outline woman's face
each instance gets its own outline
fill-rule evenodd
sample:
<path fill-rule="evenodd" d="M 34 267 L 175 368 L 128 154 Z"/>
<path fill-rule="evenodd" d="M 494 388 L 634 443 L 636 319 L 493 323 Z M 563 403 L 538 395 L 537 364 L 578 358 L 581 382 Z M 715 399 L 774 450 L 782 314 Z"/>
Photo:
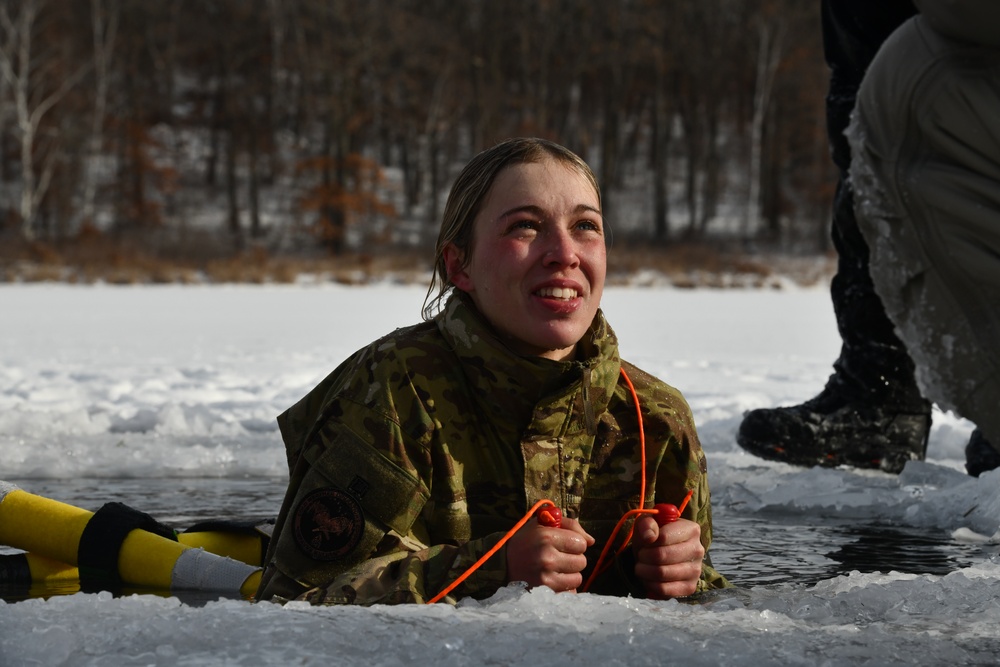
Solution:
<path fill-rule="evenodd" d="M 558 160 L 547 158 L 540 162 L 514 165 L 499 172 L 474 222 L 470 255 L 463 268 L 463 255 L 455 245 L 445 248 L 444 257 L 451 283 L 470 295 L 479 310 L 517 353 L 559 360 L 569 359 L 599 308 L 606 276 L 606 253 L 603 222 L 597 194 L 585 175 Z"/>

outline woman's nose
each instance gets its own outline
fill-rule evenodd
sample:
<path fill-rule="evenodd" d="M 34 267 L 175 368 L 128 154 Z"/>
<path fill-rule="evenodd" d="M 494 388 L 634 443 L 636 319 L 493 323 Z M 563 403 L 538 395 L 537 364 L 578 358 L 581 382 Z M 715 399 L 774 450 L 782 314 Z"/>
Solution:
<path fill-rule="evenodd" d="M 558 230 L 547 234 L 546 242 L 547 244 L 543 258 L 544 265 L 573 266 L 579 264 L 579 257 L 577 245 L 569 232 L 565 230 Z"/>

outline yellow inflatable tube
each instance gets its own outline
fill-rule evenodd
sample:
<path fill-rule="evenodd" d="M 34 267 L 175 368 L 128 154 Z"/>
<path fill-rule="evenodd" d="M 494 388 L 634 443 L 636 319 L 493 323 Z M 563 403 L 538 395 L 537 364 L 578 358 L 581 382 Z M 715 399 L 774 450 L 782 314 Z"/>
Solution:
<path fill-rule="evenodd" d="M 76 582 L 79 578 L 78 569 L 71 565 L 34 554 L 26 553 L 24 557 L 31 579 L 31 583 L 38 584 L 59 584 Z"/>
<path fill-rule="evenodd" d="M 234 559 L 249 565 L 261 566 L 261 539 L 252 535 L 231 533 L 216 531 L 200 531 L 192 533 L 178 533 L 177 538 L 178 542 L 187 547 L 203 549 L 217 555 Z M 58 584 L 79 581 L 79 571 L 76 566 L 33 553 L 27 552 L 19 555 L 23 560 L 27 577 L 24 583 L 41 584 Z"/>
<path fill-rule="evenodd" d="M 203 532 L 182 532 L 177 534 L 177 541 L 188 547 L 201 548 L 211 553 L 237 560 L 250 565 L 260 566 L 262 558 L 261 549 L 261 539 L 257 536 L 214 531 L 205 531 Z"/>
<path fill-rule="evenodd" d="M 221 589 L 232 584 L 233 579 L 245 573 L 233 567 L 229 563 L 252 569 L 238 586 L 240 595 L 249 599 L 255 592 L 261 577 L 261 570 L 140 529 L 129 531 L 118 552 L 118 574 L 123 583 L 157 589 L 177 589 L 216 590 L 217 581 Z M 77 554 L 83 532 L 94 513 L 84 509 L 29 493 L 9 483 L 0 483 L 0 543 L 73 566 L 78 564 Z"/>

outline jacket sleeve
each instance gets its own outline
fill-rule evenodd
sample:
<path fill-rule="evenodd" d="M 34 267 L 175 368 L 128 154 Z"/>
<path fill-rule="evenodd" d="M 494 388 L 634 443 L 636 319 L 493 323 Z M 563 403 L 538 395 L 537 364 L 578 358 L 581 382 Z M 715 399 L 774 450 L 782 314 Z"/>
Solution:
<path fill-rule="evenodd" d="M 326 604 L 370 604 L 426 601 L 452 582 L 500 539 L 499 533 L 468 542 L 436 543 L 425 519 L 433 510 L 430 491 L 434 476 L 431 451 L 436 425 L 423 407 L 420 392 L 412 390 L 401 373 L 390 364 L 373 365 L 360 356 L 341 385 L 320 386 L 327 399 L 320 410 L 314 401 L 305 401 L 309 414 L 283 414 L 283 437 L 303 437 L 304 442 L 286 442 L 292 467 L 288 491 L 275 529 L 267 566 L 281 576 L 264 571 L 266 582 L 281 582 L 261 587 L 261 599 L 303 599 Z M 505 556 L 502 549 L 453 591 L 450 601 L 466 596 L 488 597 L 507 581 Z M 303 436 L 307 422 L 317 424 Z M 368 374 L 365 368 L 377 368 L 377 374 Z"/>
<path fill-rule="evenodd" d="M 700 539 L 706 553 L 702 564 L 702 574 L 697 588 L 698 592 L 732 585 L 711 565 L 710 550 L 713 537 L 713 525 L 707 459 L 693 426 L 693 418 L 688 411 L 674 427 L 678 436 L 676 453 L 670 446 L 658 469 L 656 489 L 657 502 L 668 502 L 679 506 L 688 491 L 692 491 L 691 497 L 681 517 L 697 522 L 701 529 Z"/>
<path fill-rule="evenodd" d="M 698 478 L 694 493 L 684 516 L 698 523 L 701 527 L 701 541 L 706 551 L 702 564 L 702 573 L 697 590 L 702 591 L 720 588 L 731 587 L 730 582 L 714 568 L 711 561 L 710 548 L 712 540 L 712 518 L 709 487 L 707 474 L 702 473 Z M 701 453 L 702 459 L 705 453 Z"/>
<path fill-rule="evenodd" d="M 350 604 L 369 605 L 376 604 L 425 603 L 458 578 L 499 540 L 502 535 L 496 534 L 459 545 L 438 545 L 420 548 L 410 540 L 388 532 L 383 541 L 383 547 L 365 561 L 326 584 L 315 586 L 297 597 L 315 604 Z M 492 594 L 506 583 L 506 562 L 504 550 L 500 550 L 441 600 L 453 604 L 463 597 L 485 598 Z"/>
<path fill-rule="evenodd" d="M 680 391 L 630 366 L 629 372 L 639 392 L 645 409 L 645 426 L 648 455 L 656 458 L 653 488 L 647 490 L 646 507 L 659 503 L 670 503 L 679 507 L 688 491 L 692 491 L 691 497 L 681 517 L 699 523 L 701 530 L 701 541 L 706 553 L 697 590 L 701 591 L 726 587 L 732 585 L 712 566 L 709 554 L 713 533 L 712 517 L 707 460 L 699 440 L 690 408 Z M 645 596 L 642 585 L 634 575 L 634 561 L 630 548 L 619 556 L 617 566 L 606 573 L 606 578 L 619 580 L 617 586 L 625 586 L 632 595 Z M 613 582 L 609 581 L 604 585 L 614 587 Z"/>
<path fill-rule="evenodd" d="M 692 495 L 681 516 L 701 525 L 701 543 L 706 550 L 697 591 L 730 587 L 730 583 L 712 565 L 710 550 L 712 543 L 712 503 L 708 480 L 708 461 L 702 448 L 691 409 L 681 392 L 659 381 L 651 384 L 651 394 L 645 401 L 650 411 L 647 417 L 647 442 L 661 442 L 665 444 L 656 466 L 654 503 L 670 503 L 679 507 L 690 490 Z"/>

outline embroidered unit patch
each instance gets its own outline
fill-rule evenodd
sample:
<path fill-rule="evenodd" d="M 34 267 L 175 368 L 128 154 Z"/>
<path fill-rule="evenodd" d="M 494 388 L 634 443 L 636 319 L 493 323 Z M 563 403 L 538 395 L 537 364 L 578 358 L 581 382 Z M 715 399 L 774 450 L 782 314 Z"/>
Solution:
<path fill-rule="evenodd" d="M 307 495 L 300 503 L 295 513 L 293 534 L 296 542 L 303 551 L 314 559 L 322 561 L 332 561 L 352 552 L 359 542 L 363 534 L 364 522 L 359 504 L 352 496 L 337 489 L 326 488 L 316 490 Z"/>

